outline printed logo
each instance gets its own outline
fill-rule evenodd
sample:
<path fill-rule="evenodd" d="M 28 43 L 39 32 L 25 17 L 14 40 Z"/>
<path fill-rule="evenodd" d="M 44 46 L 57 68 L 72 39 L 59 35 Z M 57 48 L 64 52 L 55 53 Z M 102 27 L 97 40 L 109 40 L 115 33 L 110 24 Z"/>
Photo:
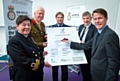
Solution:
<path fill-rule="evenodd" d="M 14 20 L 16 16 L 13 10 L 14 10 L 14 8 L 11 4 L 9 7 L 8 5 L 9 12 L 8 10 L 7 16 L 9 20 Z"/>
<path fill-rule="evenodd" d="M 59 30 L 61 30 L 60 34 L 61 33 L 65 33 L 65 29 L 63 28 Z"/>
<path fill-rule="evenodd" d="M 63 62 L 70 61 L 70 59 L 63 59 L 63 58 L 59 61 Z"/>
<path fill-rule="evenodd" d="M 67 18 L 68 21 L 72 20 L 71 19 L 71 12 L 69 12 Z"/>

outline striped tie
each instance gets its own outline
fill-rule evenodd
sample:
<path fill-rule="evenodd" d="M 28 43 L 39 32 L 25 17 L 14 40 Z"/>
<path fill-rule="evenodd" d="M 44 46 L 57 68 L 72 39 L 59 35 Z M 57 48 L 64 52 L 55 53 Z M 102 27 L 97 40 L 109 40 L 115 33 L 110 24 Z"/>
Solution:
<path fill-rule="evenodd" d="M 84 35 L 86 28 L 85 26 L 81 36 L 80 37 L 81 42 Z"/>

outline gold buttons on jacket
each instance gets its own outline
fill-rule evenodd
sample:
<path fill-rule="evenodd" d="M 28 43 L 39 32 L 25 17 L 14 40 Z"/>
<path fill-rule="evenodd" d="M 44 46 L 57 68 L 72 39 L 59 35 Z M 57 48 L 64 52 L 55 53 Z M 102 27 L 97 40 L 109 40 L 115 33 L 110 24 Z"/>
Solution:
<path fill-rule="evenodd" d="M 36 57 L 39 55 L 35 54 Z"/>
<path fill-rule="evenodd" d="M 41 59 L 41 57 L 38 58 Z"/>
<path fill-rule="evenodd" d="M 37 53 L 40 54 L 40 52 Z"/>
<path fill-rule="evenodd" d="M 36 51 L 33 51 L 33 55 L 35 52 Z"/>

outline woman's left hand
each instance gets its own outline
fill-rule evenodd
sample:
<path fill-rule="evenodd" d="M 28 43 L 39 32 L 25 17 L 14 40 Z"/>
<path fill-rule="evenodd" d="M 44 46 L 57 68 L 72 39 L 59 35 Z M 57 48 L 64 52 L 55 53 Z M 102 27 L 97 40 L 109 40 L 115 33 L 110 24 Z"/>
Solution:
<path fill-rule="evenodd" d="M 44 56 L 48 54 L 47 50 L 46 52 L 45 50 L 43 53 Z"/>

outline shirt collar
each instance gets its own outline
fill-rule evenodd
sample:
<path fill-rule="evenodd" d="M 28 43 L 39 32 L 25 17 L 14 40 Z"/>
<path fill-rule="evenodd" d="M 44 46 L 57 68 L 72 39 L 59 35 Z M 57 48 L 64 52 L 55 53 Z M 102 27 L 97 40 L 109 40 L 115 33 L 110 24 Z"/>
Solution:
<path fill-rule="evenodd" d="M 104 27 L 97 31 L 100 33 L 101 35 L 101 33 L 107 25 L 104 26 Z"/>
<path fill-rule="evenodd" d="M 38 25 L 39 24 L 41 24 L 35 20 L 35 17 L 34 19 Z"/>
<path fill-rule="evenodd" d="M 18 33 L 22 34 L 23 36 L 28 37 L 28 35 L 24 35 L 18 31 Z"/>
<path fill-rule="evenodd" d="M 90 24 L 86 26 L 84 25 L 86 28 L 89 28 L 91 24 L 90 22 Z"/>
<path fill-rule="evenodd" d="M 56 24 L 59 26 L 57 27 L 62 26 L 63 26 L 63 22 L 62 24 Z"/>

